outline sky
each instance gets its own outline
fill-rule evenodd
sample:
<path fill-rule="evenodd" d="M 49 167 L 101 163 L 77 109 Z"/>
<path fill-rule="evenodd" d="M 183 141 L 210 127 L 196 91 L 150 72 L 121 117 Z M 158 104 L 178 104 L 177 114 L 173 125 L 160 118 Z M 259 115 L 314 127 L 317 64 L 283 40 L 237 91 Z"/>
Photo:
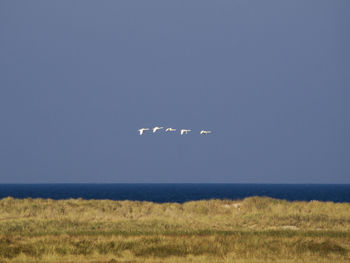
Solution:
<path fill-rule="evenodd" d="M 0 1 L 0 183 L 350 183 L 350 0 L 297 0 L 293 1 L 267 0 L 151 0 L 91 1 L 87 0 L 33 1 Z M 138 128 L 155 126 L 192 129 L 187 136 L 161 131 L 138 136 Z M 213 130 L 212 134 L 205 136 L 198 134 L 201 129 Z"/>

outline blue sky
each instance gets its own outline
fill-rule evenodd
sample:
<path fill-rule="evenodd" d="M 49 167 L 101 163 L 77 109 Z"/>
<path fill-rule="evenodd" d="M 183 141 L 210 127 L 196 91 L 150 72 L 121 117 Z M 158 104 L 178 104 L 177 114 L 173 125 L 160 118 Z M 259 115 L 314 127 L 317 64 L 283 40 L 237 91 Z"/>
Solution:
<path fill-rule="evenodd" d="M 267 183 L 350 183 L 350 30 L 350 1 L 299 0 L 293 1 L 194 0 L 190 1 L 62 1 L 1 1 L 0 9 L 0 183 L 126 182 Z M 137 129 L 157 125 L 193 129 L 187 136 L 161 133 L 138 136 Z M 198 136 L 201 129 L 214 130 L 210 136 Z"/>

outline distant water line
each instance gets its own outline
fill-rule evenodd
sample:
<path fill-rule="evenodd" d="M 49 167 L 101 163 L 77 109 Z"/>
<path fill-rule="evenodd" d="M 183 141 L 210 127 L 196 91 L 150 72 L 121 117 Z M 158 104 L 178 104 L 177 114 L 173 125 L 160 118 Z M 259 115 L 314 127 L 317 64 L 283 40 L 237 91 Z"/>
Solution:
<path fill-rule="evenodd" d="M 168 202 L 177 202 L 182 203 L 188 201 L 208 199 L 241 199 L 252 196 L 264 196 L 292 201 L 298 200 L 305 201 L 317 200 L 322 201 L 345 202 L 350 202 L 350 184 L 341 185 L 331 184 L 0 184 L 0 198 L 11 196 L 15 198 L 40 198 L 63 199 L 75 198 L 92 199 L 126 200 L 149 201 L 161 203 Z"/>

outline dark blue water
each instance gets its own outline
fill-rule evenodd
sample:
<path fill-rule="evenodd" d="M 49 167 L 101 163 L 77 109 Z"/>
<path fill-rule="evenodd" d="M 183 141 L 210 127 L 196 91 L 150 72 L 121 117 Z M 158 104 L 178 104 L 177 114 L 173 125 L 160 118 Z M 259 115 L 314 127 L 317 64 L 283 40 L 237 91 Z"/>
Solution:
<path fill-rule="evenodd" d="M 183 202 L 192 200 L 211 199 L 240 199 L 252 196 L 265 196 L 293 201 L 296 200 L 303 200 L 307 201 L 314 200 L 340 202 L 350 202 L 350 184 L 344 185 L 317 185 L 311 184 L 305 185 L 297 184 L 293 185 L 289 184 L 0 184 L 0 198 L 11 196 L 17 198 L 40 198 L 63 199 L 75 198 L 92 199 L 131 200 L 161 202 Z"/>

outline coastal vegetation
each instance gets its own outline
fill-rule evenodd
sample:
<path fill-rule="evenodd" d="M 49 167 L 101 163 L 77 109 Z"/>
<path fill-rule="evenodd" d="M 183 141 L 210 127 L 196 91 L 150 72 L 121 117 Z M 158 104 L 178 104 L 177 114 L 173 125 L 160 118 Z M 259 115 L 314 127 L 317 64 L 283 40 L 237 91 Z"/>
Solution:
<path fill-rule="evenodd" d="M 174 262 L 236 262 L 241 263 L 270 262 L 283 263 L 306 262 L 350 262 L 350 203 L 339 203 L 314 201 L 308 202 L 293 202 L 263 197 L 252 197 L 241 200 L 205 200 L 182 203 L 160 203 L 132 201 L 91 200 L 75 199 L 62 200 L 40 199 L 16 199 L 9 197 L 0 200 L 0 262 L 16 263 L 29 262 L 92 262 L 96 263 L 109 262 L 147 263 Z"/>

